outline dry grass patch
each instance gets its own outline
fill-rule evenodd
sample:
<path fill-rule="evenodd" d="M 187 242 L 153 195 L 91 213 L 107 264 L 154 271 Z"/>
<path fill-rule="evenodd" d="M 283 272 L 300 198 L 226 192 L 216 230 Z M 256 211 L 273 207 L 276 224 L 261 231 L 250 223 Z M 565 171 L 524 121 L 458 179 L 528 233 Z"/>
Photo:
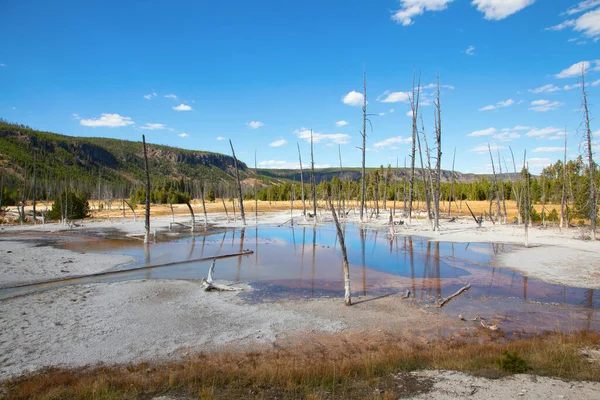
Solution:
<path fill-rule="evenodd" d="M 52 369 L 3 383 L 3 389 L 8 399 L 121 399 L 144 398 L 167 393 L 190 398 L 345 398 L 380 398 L 410 395 L 428 390 L 428 383 L 412 381 L 405 372 L 421 369 L 444 369 L 462 371 L 486 377 L 498 377 L 507 374 L 499 368 L 498 360 L 506 349 L 526 360 L 530 373 L 576 380 L 600 380 L 600 367 L 581 356 L 581 349 L 597 346 L 600 336 L 594 333 L 577 333 L 566 335 L 556 333 L 509 341 L 494 334 L 477 337 L 442 339 L 429 344 L 416 344 L 399 337 L 383 334 L 355 333 L 308 337 L 263 351 L 201 353 L 178 362 L 87 368 L 75 370 Z"/>

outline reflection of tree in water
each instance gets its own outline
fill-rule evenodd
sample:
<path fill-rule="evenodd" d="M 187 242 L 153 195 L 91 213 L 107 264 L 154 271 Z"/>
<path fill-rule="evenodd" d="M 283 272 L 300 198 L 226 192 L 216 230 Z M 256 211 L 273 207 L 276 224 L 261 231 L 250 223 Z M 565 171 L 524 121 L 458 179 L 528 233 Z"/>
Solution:
<path fill-rule="evenodd" d="M 246 228 L 242 226 L 240 236 L 240 242 L 239 249 L 238 253 L 240 254 L 238 257 L 237 271 L 236 276 L 236 281 L 239 281 L 241 272 L 242 257 L 241 253 L 243 252 L 243 248 L 245 236 L 245 232 Z"/>
<path fill-rule="evenodd" d="M 359 235 L 360 233 L 361 247 L 361 252 L 362 274 L 363 295 L 366 296 L 366 272 L 365 251 L 365 245 L 366 237 L 365 239 L 366 234 L 365 229 L 361 228 L 360 227 Z"/>
<path fill-rule="evenodd" d="M 145 256 L 145 260 L 146 266 L 147 266 L 151 265 L 151 261 L 150 246 L 147 242 L 144 246 Z M 150 279 L 151 277 L 151 268 L 149 268 L 145 270 L 145 279 Z"/>

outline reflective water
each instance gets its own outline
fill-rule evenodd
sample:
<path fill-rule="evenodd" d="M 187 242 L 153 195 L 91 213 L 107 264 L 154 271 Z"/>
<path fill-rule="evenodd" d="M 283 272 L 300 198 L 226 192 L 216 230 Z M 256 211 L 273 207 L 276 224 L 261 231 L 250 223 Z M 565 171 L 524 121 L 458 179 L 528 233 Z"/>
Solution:
<path fill-rule="evenodd" d="M 426 304 L 431 304 L 440 297 L 446 297 L 470 281 L 472 287 L 470 291 L 453 300 L 442 309 L 431 310 L 470 318 L 478 315 L 496 321 L 503 330 L 510 332 L 540 332 L 546 330 L 566 330 L 584 329 L 600 331 L 600 296 L 597 291 L 548 284 L 525 276 L 506 268 L 494 268 L 493 256 L 513 248 L 507 245 L 480 243 L 460 244 L 432 242 L 420 237 L 390 237 L 383 232 L 348 224 L 344 229 L 351 271 L 353 295 L 376 295 L 410 290 L 414 298 Z M 111 253 L 132 255 L 136 261 L 124 269 L 242 252 L 247 249 L 255 252 L 250 255 L 217 260 L 214 278 L 236 281 L 249 281 L 260 289 L 245 295 L 248 301 L 262 301 L 266 299 L 329 296 L 340 296 L 343 290 L 340 252 L 334 226 L 310 226 L 280 227 L 262 226 L 257 228 L 239 228 L 197 237 L 164 236 L 162 241 L 146 247 L 137 242 L 106 240 L 69 241 L 64 247 L 77 251 Z M 210 262 L 198 262 L 71 281 L 0 291 L 0 299 L 36 290 L 42 290 L 67 284 L 145 279 L 199 279 L 206 275 Z"/>

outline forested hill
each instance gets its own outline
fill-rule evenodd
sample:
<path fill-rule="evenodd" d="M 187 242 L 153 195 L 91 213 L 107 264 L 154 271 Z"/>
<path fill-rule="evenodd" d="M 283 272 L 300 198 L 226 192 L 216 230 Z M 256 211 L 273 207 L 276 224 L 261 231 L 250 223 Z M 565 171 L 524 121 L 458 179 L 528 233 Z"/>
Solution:
<path fill-rule="evenodd" d="M 99 178 L 104 181 L 123 184 L 127 187 L 136 186 L 144 181 L 143 143 L 116 139 L 75 137 L 35 130 L 26 126 L 10 123 L 0 120 L 0 167 L 18 183 L 31 178 L 33 174 L 34 154 L 36 158 L 37 177 L 41 179 L 62 180 L 66 178 L 83 183 L 91 183 L 98 182 Z M 204 180 L 216 184 L 223 181 L 232 181 L 235 175 L 234 161 L 231 156 L 211 152 L 187 150 L 160 145 L 147 144 L 151 177 L 154 182 L 176 179 L 195 180 Z M 258 179 L 266 184 L 288 181 L 300 182 L 299 170 L 258 169 Z M 491 181 L 492 175 L 463 174 L 459 172 L 442 171 L 442 182 L 450 182 L 453 175 L 455 181 L 465 183 L 475 182 L 483 178 Z M 328 168 L 315 170 L 315 179 L 317 183 L 331 180 L 334 176 L 339 177 L 339 168 Z M 360 178 L 360 168 L 344 168 L 343 179 L 359 182 Z M 256 177 L 254 170 L 243 163 L 239 162 L 242 179 Z M 409 170 L 402 168 L 399 173 L 399 178 L 408 177 Z M 305 169 L 305 181 L 308 182 L 310 171 Z M 503 174 L 499 179 L 508 180 L 507 175 Z M 377 168 L 367 168 L 367 172 L 373 172 Z M 417 177 L 421 176 L 417 170 Z"/>
<path fill-rule="evenodd" d="M 141 141 L 137 142 L 115 139 L 74 137 L 35 130 L 25 126 L 0 121 L 0 165 L 4 167 L 6 172 L 19 180 L 32 176 L 35 153 L 37 171 L 36 175 L 41 178 L 60 179 L 69 178 L 75 180 L 95 182 L 100 177 L 106 181 L 129 183 L 143 182 L 144 176 L 143 146 Z M 231 156 L 201 151 L 194 151 L 147 143 L 149 166 L 153 180 L 161 178 L 172 179 L 209 179 L 213 180 L 230 179 L 234 177 L 234 160 Z M 240 162 L 239 165 L 244 177 L 250 172 L 245 164 Z"/>
<path fill-rule="evenodd" d="M 451 183 L 453 177 L 455 182 L 464 183 L 472 183 L 482 179 L 493 180 L 493 175 L 481 175 L 469 173 L 462 173 L 455 171 L 441 170 L 441 182 Z M 300 174 L 299 170 L 287 170 L 281 169 L 275 170 L 263 169 L 259 169 L 258 174 L 266 177 L 290 180 L 300 182 Z M 323 181 L 329 181 L 334 177 L 340 177 L 340 168 L 327 168 L 325 169 L 319 169 L 315 170 L 315 179 L 317 184 Z M 357 182 L 361 180 L 361 168 L 343 168 L 343 179 Z M 398 179 L 409 179 L 410 175 L 410 168 L 399 168 L 398 175 Z M 503 173 L 498 179 L 505 181 L 509 181 L 509 174 L 511 179 L 518 179 L 519 175 L 514 173 L 508 174 Z M 304 175 L 305 182 L 310 175 L 310 170 L 304 169 Z M 371 173 L 377 170 L 382 170 L 379 168 L 366 168 L 366 173 Z M 421 174 L 420 168 L 416 172 L 416 176 L 420 179 Z"/>

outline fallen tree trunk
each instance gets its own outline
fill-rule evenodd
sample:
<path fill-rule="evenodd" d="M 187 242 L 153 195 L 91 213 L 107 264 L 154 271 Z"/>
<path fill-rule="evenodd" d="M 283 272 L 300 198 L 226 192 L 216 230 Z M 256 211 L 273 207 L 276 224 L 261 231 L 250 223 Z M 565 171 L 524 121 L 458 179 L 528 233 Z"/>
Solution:
<path fill-rule="evenodd" d="M 443 307 L 444 305 L 454 298 L 467 291 L 471 288 L 471 284 L 469 282 L 467 285 L 461 288 L 455 293 L 450 296 L 449 296 L 442 300 L 438 301 L 437 306 L 439 308 Z"/>
<path fill-rule="evenodd" d="M 239 253 L 221 255 L 210 257 L 206 257 L 182 261 L 178 261 L 161 264 L 158 264 L 134 268 L 115 271 L 108 271 L 85 275 L 71 276 L 73 277 L 53 279 L 34 283 L 21 284 L 9 287 L 1 287 L 1 289 L 10 289 L 40 285 L 49 283 L 64 282 L 85 278 L 111 275 L 115 275 L 153 268 L 164 267 L 200 262 L 211 260 L 221 259 L 246 255 L 250 255 L 255 252 L 251 250 L 246 250 L 246 251 Z"/>

